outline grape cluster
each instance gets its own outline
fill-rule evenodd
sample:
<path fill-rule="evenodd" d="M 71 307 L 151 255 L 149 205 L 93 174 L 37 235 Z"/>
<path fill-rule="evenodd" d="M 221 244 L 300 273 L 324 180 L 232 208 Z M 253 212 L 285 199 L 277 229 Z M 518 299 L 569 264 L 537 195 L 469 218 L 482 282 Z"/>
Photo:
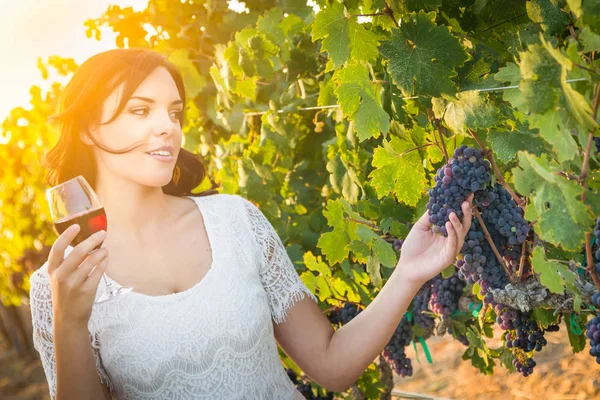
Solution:
<path fill-rule="evenodd" d="M 586 335 L 590 342 L 590 349 L 589 354 L 594 357 L 596 357 L 596 362 L 600 365 L 600 315 L 598 315 L 586 323 L 586 328 L 587 330 Z M 592 298 L 592 302 L 594 306 L 600 307 L 600 293 L 596 292 Z"/>
<path fill-rule="evenodd" d="M 508 245 L 512 246 L 521 244 L 525 241 L 531 227 L 523 217 L 523 210 L 515 203 L 510 194 L 502 185 L 497 184 L 492 188 L 486 189 L 476 197 L 476 202 L 480 203 L 483 207 L 483 218 L 487 227 L 493 226 L 500 235 L 508 239 Z"/>
<path fill-rule="evenodd" d="M 586 335 L 590 342 L 590 350 L 589 354 L 594 357 L 596 357 L 596 362 L 600 365 L 600 315 L 597 315 L 585 324 L 587 330 Z M 594 234 L 596 239 L 596 243 L 598 247 L 594 255 L 596 260 L 595 269 L 596 274 L 600 275 L 600 218 L 598 218 L 594 230 Z M 592 304 L 595 306 L 600 308 L 600 293 L 596 292 L 592 297 Z M 594 262 L 592 259 L 587 262 Z"/>
<path fill-rule="evenodd" d="M 432 282 L 431 280 L 424 284 L 414 297 L 412 303 L 412 312 L 414 319 L 414 323 L 422 327 L 426 333 L 424 335 L 426 339 L 432 334 L 435 323 L 435 319 L 430 315 L 422 313 L 425 311 L 431 311 L 429 308 L 429 304 L 431 296 L 431 290 Z"/>
<path fill-rule="evenodd" d="M 466 346 L 469 346 L 469 342 L 467 337 L 463 334 L 457 334 L 455 337 L 459 342 Z M 454 332 L 452 328 L 450 326 L 447 331 L 450 335 L 454 336 Z"/>
<path fill-rule="evenodd" d="M 559 325 L 551 325 L 544 329 L 539 326 L 529 312 L 522 312 L 502 305 L 500 311 L 496 305 L 496 313 L 499 315 L 498 320 L 502 319 L 502 325 L 503 329 L 508 325 L 508 330 L 504 336 L 506 348 L 510 349 L 515 357 L 513 363 L 518 371 L 525 377 L 531 374 L 536 364 L 532 357 L 528 354 L 534 351 L 540 352 L 543 347 L 547 345 L 547 341 L 544 336 L 546 332 L 555 332 L 559 330 Z"/>
<path fill-rule="evenodd" d="M 401 249 L 405 239 L 395 239 L 393 243 L 393 246 L 396 251 L 401 251 Z"/>
<path fill-rule="evenodd" d="M 493 304 L 493 298 L 488 289 L 504 288 L 509 282 L 504 270 L 496 258 L 489 244 L 485 239 L 482 227 L 477 219 L 473 219 L 470 229 L 466 236 L 461 252 L 461 257 L 455 264 L 459 270 L 458 276 L 470 284 L 477 282 L 481 288 L 481 293 L 484 297 L 484 304 Z"/>
<path fill-rule="evenodd" d="M 352 303 L 345 303 L 343 307 L 336 307 L 332 310 L 330 312 L 328 316 L 329 321 L 333 324 L 338 324 L 345 325 L 361 312 L 361 309 L 356 304 Z"/>
<path fill-rule="evenodd" d="M 305 399 L 314 400 L 333 400 L 334 392 L 327 391 L 325 395 L 315 395 L 310 384 L 305 382 L 298 377 L 295 371 L 291 370 L 293 369 L 286 368 L 287 375 L 296 387 L 300 393 L 304 396 Z"/>
<path fill-rule="evenodd" d="M 448 220 L 449 215 L 454 211 L 459 218 L 463 217 L 461 206 L 469 194 L 485 188 L 490 179 L 490 162 L 485 160 L 479 150 L 463 145 L 455 150 L 454 154 L 438 172 L 434 178 L 435 187 L 429 190 L 429 201 L 427 205 L 430 223 L 434 224 L 433 231 L 447 237 L 445 224 Z"/>
<path fill-rule="evenodd" d="M 594 137 L 594 141 L 597 149 L 597 153 L 598 151 L 600 154 L 600 137 Z"/>
<path fill-rule="evenodd" d="M 460 279 L 455 275 L 445 279 L 439 274 L 433 281 L 431 291 L 431 307 L 434 312 L 441 315 L 443 320 L 447 320 L 458 307 L 458 302 L 466 285 L 465 282 Z"/>
<path fill-rule="evenodd" d="M 403 377 L 412 376 L 413 370 L 410 358 L 407 357 L 405 349 L 410 343 L 412 339 L 412 327 L 413 323 L 405 315 L 395 330 L 389 342 L 385 347 L 383 354 L 386 360 L 397 374 Z"/>

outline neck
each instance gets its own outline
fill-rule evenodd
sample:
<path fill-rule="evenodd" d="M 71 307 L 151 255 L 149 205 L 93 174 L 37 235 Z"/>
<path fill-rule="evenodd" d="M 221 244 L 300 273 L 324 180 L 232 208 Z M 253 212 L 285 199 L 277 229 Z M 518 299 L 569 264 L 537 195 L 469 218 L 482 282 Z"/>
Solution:
<path fill-rule="evenodd" d="M 111 179 L 98 180 L 96 187 L 96 192 L 106 213 L 108 222 L 108 237 L 113 239 L 121 237 L 131 239 L 156 238 L 159 233 L 165 230 L 171 215 L 167 197 L 160 188 L 146 186 L 123 179 L 111 177 Z"/>

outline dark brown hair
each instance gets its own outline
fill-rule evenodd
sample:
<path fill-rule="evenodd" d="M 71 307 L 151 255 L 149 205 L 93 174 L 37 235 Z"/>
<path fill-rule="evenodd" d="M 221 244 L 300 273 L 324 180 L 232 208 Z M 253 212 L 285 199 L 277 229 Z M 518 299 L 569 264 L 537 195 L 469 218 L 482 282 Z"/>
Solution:
<path fill-rule="evenodd" d="M 60 137 L 55 147 L 50 150 L 46 157 L 46 164 L 48 169 L 47 180 L 49 185 L 54 186 L 80 175 L 84 176 L 92 187 L 96 187 L 96 166 L 93 155 L 92 148 L 81 141 L 80 133 L 88 130 L 91 123 L 100 119 L 104 101 L 120 84 L 124 83 L 124 89 L 117 110 L 110 120 L 102 124 L 107 124 L 115 120 L 121 112 L 130 97 L 141 83 L 158 67 L 165 67 L 174 80 L 185 109 L 186 101 L 185 89 L 182 76 L 177 67 L 162 54 L 142 48 L 115 49 L 99 53 L 91 57 L 79 66 L 61 95 L 58 114 L 52 116 L 51 120 L 60 123 Z M 200 185 L 206 177 L 206 171 L 199 156 L 182 148 L 179 153 L 172 179 L 163 189 L 164 193 L 177 196 L 204 196 L 218 193 L 215 189 L 210 189 L 197 194 L 192 193 L 193 189 Z M 89 138 L 103 150 L 115 154 L 122 154 L 134 148 L 112 150 L 97 142 L 90 133 Z"/>

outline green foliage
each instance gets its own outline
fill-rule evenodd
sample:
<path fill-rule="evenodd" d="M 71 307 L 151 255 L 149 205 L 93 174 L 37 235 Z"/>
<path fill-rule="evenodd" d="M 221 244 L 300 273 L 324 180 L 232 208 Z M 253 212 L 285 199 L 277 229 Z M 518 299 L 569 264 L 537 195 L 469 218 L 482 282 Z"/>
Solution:
<path fill-rule="evenodd" d="M 142 46 L 162 52 L 181 68 L 190 100 L 186 113 L 185 147 L 202 155 L 211 180 L 225 193 L 238 193 L 257 203 L 278 231 L 304 283 L 317 295 L 324 310 L 346 300 L 367 306 L 386 282 L 399 259 L 389 238 L 406 236 L 411 225 L 423 214 L 435 173 L 452 151 L 463 143 L 476 146 L 473 135 L 488 148 L 506 182 L 527 201 L 525 217 L 534 224 L 536 245 L 526 259 L 536 273 L 529 279 L 537 279 L 552 292 L 572 296 L 580 327 L 588 316 L 581 302 L 590 303 L 573 285 L 576 275 L 565 265 L 577 255 L 600 212 L 598 158 L 590 153 L 586 188 L 572 177 L 581 175 L 590 132 L 598 136 L 593 97 L 600 73 L 597 53 L 600 48 L 600 10 L 593 0 L 518 0 L 392 2 L 389 9 L 383 0 L 319 0 L 320 13 L 296 1 L 247 1 L 248 13 L 236 14 L 223 2 L 190 2 L 151 0 L 143 12 L 111 5 L 101 17 L 85 22 L 87 37 L 99 39 L 102 27 L 114 30 L 118 47 Z M 32 110 L 16 108 L 2 124 L 0 151 L 0 301 L 16 305 L 28 289 L 28 276 L 40 263 L 22 257 L 28 249 L 41 254 L 55 239 L 46 209 L 43 157 L 57 139 L 56 129 L 47 123 L 62 89 L 57 83 L 48 94 L 32 87 Z M 463 358 L 488 375 L 499 365 L 514 372 L 511 353 L 503 348 L 493 349 L 485 345 L 495 319 L 492 309 L 458 315 L 449 322 L 470 341 Z M 373 363 L 356 384 L 368 398 L 378 398 L 383 390 L 378 369 Z M 50 69 L 67 78 L 77 68 L 73 60 L 52 57 L 45 63 L 39 59 L 40 74 L 48 78 Z M 544 327 L 553 322 L 552 310 L 538 309 L 532 314 Z M 586 336 L 568 331 L 573 351 L 583 350 Z M 467 287 L 465 295 L 476 304 L 482 299 L 478 283 Z M 381 13 L 363 24 L 355 14 Z M 291 360 L 281 352 L 285 364 L 298 371 Z M 560 314 L 571 329 L 571 314 Z M 505 85 L 504 91 L 486 91 Z"/>

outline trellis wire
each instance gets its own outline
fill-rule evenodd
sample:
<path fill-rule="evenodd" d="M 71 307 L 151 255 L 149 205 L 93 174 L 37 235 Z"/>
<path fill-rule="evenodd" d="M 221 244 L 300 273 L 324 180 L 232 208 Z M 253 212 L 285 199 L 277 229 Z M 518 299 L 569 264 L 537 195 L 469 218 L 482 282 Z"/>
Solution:
<path fill-rule="evenodd" d="M 338 108 L 341 106 L 337 104 L 335 105 L 317 106 L 307 107 L 303 107 L 291 110 L 283 110 L 281 109 L 273 111 L 277 113 L 282 113 L 286 112 L 289 113 L 297 111 L 303 111 L 320 110 Z M 479 92 L 492 91 L 498 91 L 517 88 L 520 87 L 517 85 L 509 85 L 511 86 L 496 87 L 490 88 L 472 89 Z M 262 111 L 258 112 L 253 112 L 245 113 L 244 116 L 249 116 L 262 115 L 267 113 L 269 111 Z M 586 80 L 586 78 L 576 78 L 572 79 L 566 80 L 566 83 Z M 402 97 L 403 100 L 412 99 L 420 97 L 421 96 L 412 96 L 408 97 Z"/>

